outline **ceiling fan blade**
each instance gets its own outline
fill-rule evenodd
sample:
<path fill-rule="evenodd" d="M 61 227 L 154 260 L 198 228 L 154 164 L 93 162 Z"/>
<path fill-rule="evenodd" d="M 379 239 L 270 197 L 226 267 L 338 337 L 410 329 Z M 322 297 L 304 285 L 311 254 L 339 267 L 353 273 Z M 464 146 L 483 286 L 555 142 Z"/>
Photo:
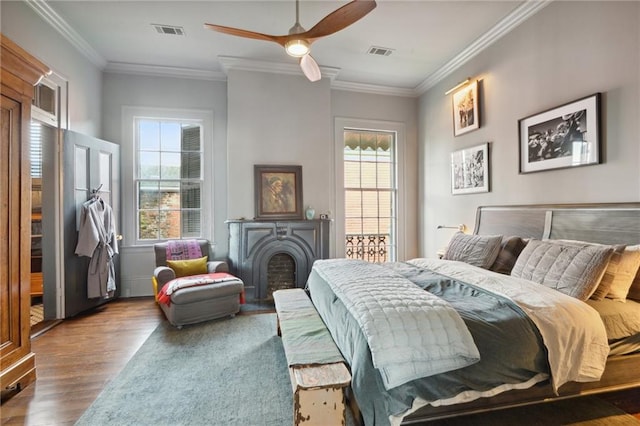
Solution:
<path fill-rule="evenodd" d="M 306 77 L 312 82 L 317 81 L 321 79 L 321 72 L 317 63 L 311 56 L 310 54 L 305 54 L 300 60 L 300 65 L 303 72 Z"/>
<path fill-rule="evenodd" d="M 283 46 L 286 43 L 288 36 L 279 36 L 260 33 L 236 28 L 206 23 L 205 22 L 204 27 L 219 32 L 227 34 L 246 38 L 262 40 L 275 42 Z"/>
<path fill-rule="evenodd" d="M 330 35 L 343 29 L 359 20 L 373 10 L 377 5 L 374 0 L 354 0 L 349 3 L 337 9 L 326 16 L 321 20 L 312 28 L 306 32 L 300 35 L 306 38 L 310 42 L 314 39 Z"/>

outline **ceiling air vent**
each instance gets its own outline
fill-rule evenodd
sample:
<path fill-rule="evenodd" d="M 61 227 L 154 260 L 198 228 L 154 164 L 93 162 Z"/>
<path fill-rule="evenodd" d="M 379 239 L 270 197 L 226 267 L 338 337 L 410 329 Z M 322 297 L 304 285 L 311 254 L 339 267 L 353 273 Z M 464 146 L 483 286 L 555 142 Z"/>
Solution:
<path fill-rule="evenodd" d="M 162 34 L 173 35 L 177 35 L 181 36 L 185 35 L 183 27 L 167 25 L 155 24 L 151 24 L 156 30 L 158 33 Z"/>
<path fill-rule="evenodd" d="M 372 55 L 383 56 L 388 56 L 392 53 L 394 49 L 392 49 L 381 47 L 374 46 L 370 47 L 367 53 Z"/>

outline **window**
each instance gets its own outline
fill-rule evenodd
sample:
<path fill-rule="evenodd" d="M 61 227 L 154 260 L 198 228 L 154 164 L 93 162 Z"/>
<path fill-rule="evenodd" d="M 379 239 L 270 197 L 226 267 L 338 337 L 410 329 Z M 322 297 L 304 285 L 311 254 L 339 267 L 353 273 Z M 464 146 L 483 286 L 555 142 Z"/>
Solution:
<path fill-rule="evenodd" d="M 135 118 L 135 130 L 137 161 L 135 185 L 136 189 L 137 240 L 142 241 L 201 237 L 203 233 L 202 225 L 203 209 L 202 197 L 203 189 L 203 162 L 202 123 L 196 120 L 180 120 L 141 118 Z"/>
<path fill-rule="evenodd" d="M 349 129 L 344 129 L 343 139 L 344 143 L 343 152 L 345 223 L 345 257 L 375 262 L 396 261 L 397 195 L 396 164 L 396 132 Z"/>
<path fill-rule="evenodd" d="M 52 126 L 65 129 L 69 128 L 68 117 L 68 82 L 63 78 L 54 72 L 43 78 L 34 86 L 34 95 L 32 101 L 31 118 Z"/>

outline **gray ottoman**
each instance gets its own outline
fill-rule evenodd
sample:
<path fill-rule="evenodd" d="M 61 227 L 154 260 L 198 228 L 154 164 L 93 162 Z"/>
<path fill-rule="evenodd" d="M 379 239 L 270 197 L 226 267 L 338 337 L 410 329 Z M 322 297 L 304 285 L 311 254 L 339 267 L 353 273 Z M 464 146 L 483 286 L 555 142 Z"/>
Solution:
<path fill-rule="evenodd" d="M 162 310 L 171 324 L 179 328 L 186 325 L 229 316 L 233 317 L 240 309 L 240 296 L 244 288 L 244 284 L 239 278 L 233 280 L 180 289 L 171 295 L 171 304 L 159 303 Z"/>

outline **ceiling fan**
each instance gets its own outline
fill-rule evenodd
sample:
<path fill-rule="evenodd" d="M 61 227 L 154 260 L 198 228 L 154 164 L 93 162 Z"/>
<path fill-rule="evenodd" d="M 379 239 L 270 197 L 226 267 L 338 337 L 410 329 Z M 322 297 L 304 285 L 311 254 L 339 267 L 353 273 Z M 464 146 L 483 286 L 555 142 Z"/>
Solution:
<path fill-rule="evenodd" d="M 287 53 L 291 56 L 298 58 L 302 71 L 309 80 L 313 82 L 321 79 L 321 73 L 317 63 L 309 53 L 311 44 L 318 39 L 335 33 L 343 29 L 361 19 L 376 7 L 376 2 L 372 0 L 354 0 L 330 13 L 322 19 L 313 27 L 307 31 L 299 24 L 299 0 L 296 0 L 296 19 L 295 23 L 287 35 L 272 35 L 224 26 L 205 23 L 205 27 L 221 33 L 248 38 L 275 42 L 284 47 Z"/>

